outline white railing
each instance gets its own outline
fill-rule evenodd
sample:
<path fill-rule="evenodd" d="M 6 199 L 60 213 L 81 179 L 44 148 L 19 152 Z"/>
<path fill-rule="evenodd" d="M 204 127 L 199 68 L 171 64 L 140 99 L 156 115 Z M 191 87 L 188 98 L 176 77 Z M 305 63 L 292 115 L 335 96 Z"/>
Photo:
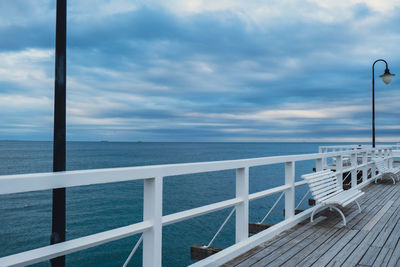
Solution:
<path fill-rule="evenodd" d="M 325 153 L 332 152 L 343 151 L 352 150 L 364 147 L 365 149 L 365 146 L 359 145 L 332 145 L 330 146 L 319 146 L 319 153 Z"/>
<path fill-rule="evenodd" d="M 315 207 L 310 208 L 299 214 L 295 215 L 295 188 L 306 184 L 305 181 L 295 181 L 295 163 L 301 161 L 316 160 L 316 171 L 325 169 L 324 162 L 329 158 L 335 158 L 337 176 L 342 183 L 343 173 L 350 171 L 352 175 L 351 182 L 351 187 L 362 187 L 374 180 L 367 177 L 368 168 L 372 168 L 372 176 L 376 175 L 372 158 L 379 157 L 388 159 L 388 165 L 392 164 L 392 147 L 381 147 L 376 149 L 369 148 L 326 153 L 321 153 L 270 157 L 223 161 L 166 165 L 74 171 L 47 173 L 0 176 L 0 194 L 9 194 L 66 187 L 71 187 L 137 180 L 144 180 L 143 221 L 126 226 L 82 237 L 20 253 L 0 258 L 0 266 L 22 266 L 36 263 L 137 234 L 143 234 L 143 266 L 161 266 L 162 250 L 162 230 L 164 226 L 227 208 L 235 208 L 235 245 L 224 250 L 194 265 L 220 264 L 241 253 L 259 244 L 305 219 Z M 236 194 L 235 198 L 163 216 L 163 180 L 171 176 L 220 171 L 236 169 Z M 249 212 L 249 201 L 269 196 L 284 191 L 285 220 L 264 231 L 249 238 L 248 234 Z M 272 164 L 284 164 L 285 168 L 284 183 L 280 186 L 249 194 L 249 168 Z M 357 184 L 357 170 L 363 170 L 362 184 Z M 351 159 L 351 166 L 344 168 L 342 163 L 345 156 Z M 362 163 L 357 162 L 357 158 L 362 158 Z"/>

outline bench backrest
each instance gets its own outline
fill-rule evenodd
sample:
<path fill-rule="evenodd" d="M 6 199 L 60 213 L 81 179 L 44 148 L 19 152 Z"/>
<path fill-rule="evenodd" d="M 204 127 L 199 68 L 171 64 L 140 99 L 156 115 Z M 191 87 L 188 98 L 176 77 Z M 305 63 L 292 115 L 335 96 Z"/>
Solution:
<path fill-rule="evenodd" d="M 327 199 L 335 195 L 343 190 L 339 184 L 338 186 L 338 181 L 336 175 L 336 173 L 328 169 L 323 171 L 302 175 L 301 177 L 306 180 L 310 188 L 313 198 L 318 202 L 322 202 Z"/>

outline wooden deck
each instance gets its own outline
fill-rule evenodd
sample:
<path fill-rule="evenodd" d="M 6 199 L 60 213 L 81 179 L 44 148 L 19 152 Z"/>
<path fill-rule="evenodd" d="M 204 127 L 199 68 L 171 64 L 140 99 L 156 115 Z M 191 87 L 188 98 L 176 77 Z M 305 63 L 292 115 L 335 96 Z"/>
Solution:
<path fill-rule="evenodd" d="M 347 220 L 347 226 L 343 227 L 340 215 L 335 211 L 324 210 L 316 220 L 313 225 L 307 220 L 274 238 L 223 265 L 224 266 L 380 266 L 400 266 L 400 183 L 393 184 L 390 178 L 376 184 L 372 184 L 363 189 L 366 193 L 361 197 L 359 202 L 363 210 L 360 214 L 355 203 L 343 209 Z"/>

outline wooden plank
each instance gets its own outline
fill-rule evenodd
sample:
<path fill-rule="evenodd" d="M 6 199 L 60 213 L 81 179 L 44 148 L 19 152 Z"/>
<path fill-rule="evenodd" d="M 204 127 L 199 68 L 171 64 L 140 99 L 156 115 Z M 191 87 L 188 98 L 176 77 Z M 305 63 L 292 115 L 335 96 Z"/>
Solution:
<path fill-rule="evenodd" d="M 334 235 L 330 238 L 321 246 L 316 250 L 313 251 L 300 262 L 296 265 L 299 266 L 309 266 L 311 265 L 318 260 L 321 256 L 326 254 L 329 249 L 333 246 L 341 239 L 342 239 L 345 234 L 347 234 L 348 230 L 349 229 L 343 228 L 339 229 L 338 230 L 335 235 Z M 347 239 L 351 239 L 353 237 L 348 235 Z M 353 235 L 354 235 L 358 232 L 357 231 L 353 231 Z"/>
<path fill-rule="evenodd" d="M 315 227 L 313 227 L 304 232 L 293 239 L 289 241 L 282 246 L 278 247 L 273 247 L 271 246 L 267 248 L 259 253 L 258 261 L 254 263 L 257 266 L 266 266 L 268 265 L 279 257 L 284 253 L 289 250 L 294 246 L 296 246 L 300 244 L 303 240 L 312 234 L 315 233 Z"/>
<path fill-rule="evenodd" d="M 371 246 L 370 245 L 368 249 L 362 258 L 359 262 L 360 265 L 365 265 L 372 266 L 375 261 L 381 250 L 381 248 L 379 247 Z"/>
<path fill-rule="evenodd" d="M 192 247 L 191 245 L 190 251 L 191 259 L 194 260 L 201 260 L 206 258 L 222 250 L 222 248 L 208 247 L 206 247 L 202 245 L 193 245 Z"/>
<path fill-rule="evenodd" d="M 371 218 L 371 220 L 361 229 L 365 231 L 370 231 L 378 222 L 383 216 L 390 208 L 394 202 L 393 200 L 389 200 L 379 211 L 375 216 Z"/>
<path fill-rule="evenodd" d="M 273 243 L 268 244 L 264 249 L 260 251 L 243 261 L 236 265 L 237 266 L 246 267 L 251 265 L 255 263 L 261 259 L 267 254 L 271 253 L 277 249 L 284 246 L 287 243 L 298 237 L 300 235 L 304 235 L 304 233 L 310 230 L 313 226 L 310 222 L 298 228 L 294 231 L 288 233 L 290 234 L 282 235 L 280 239 L 275 239 Z M 320 221 L 325 219 L 327 218 L 322 216 L 318 218 L 317 217 L 316 221 Z M 307 233 L 310 234 L 310 232 Z"/>
<path fill-rule="evenodd" d="M 386 224 L 386 225 L 383 230 L 379 233 L 378 237 L 374 240 L 373 246 L 380 247 L 384 247 L 390 236 L 392 235 L 396 238 L 399 238 L 399 232 L 397 231 L 393 231 L 396 227 L 399 222 L 400 216 L 400 209 L 395 210 L 395 215 L 390 218 Z"/>
<path fill-rule="evenodd" d="M 296 236 L 302 232 L 303 231 L 307 229 L 312 226 L 308 223 L 308 220 L 306 220 L 289 229 L 285 231 L 271 239 L 259 246 L 263 249 L 276 242 L 282 242 L 283 237 L 284 238 L 288 238 Z M 243 254 L 233 259 L 225 264 L 223 265 L 231 266 L 235 266 L 242 263 L 244 261 L 253 256 L 252 254 L 248 254 L 247 257 L 242 257 Z M 254 252 L 254 256 L 256 254 L 257 254 L 258 250 Z"/>
<path fill-rule="evenodd" d="M 225 267 L 238 266 L 236 265 L 242 262 L 253 255 L 257 253 L 266 247 L 263 246 L 258 246 L 254 248 L 241 255 L 230 261 L 220 266 L 221 267 Z"/>
<path fill-rule="evenodd" d="M 365 193 L 364 196 L 359 199 L 359 202 L 362 208 L 362 214 L 359 214 L 358 208 L 356 204 L 354 202 L 352 205 L 348 205 L 348 209 L 352 210 L 351 211 L 350 214 L 347 214 L 347 209 L 342 209 L 346 217 L 347 223 L 347 227 L 352 228 L 359 223 L 360 220 L 366 216 L 368 216 L 368 212 L 375 208 L 376 210 L 376 203 L 379 203 L 376 198 L 373 198 L 369 199 L 368 197 L 370 196 L 369 191 L 366 195 Z M 342 225 L 342 221 L 340 220 L 327 220 L 328 223 L 327 223 L 326 227 L 343 227 Z M 379 187 L 380 191 L 381 190 L 385 189 L 383 187 Z M 372 196 L 374 192 L 375 194 L 375 190 L 372 190 Z M 339 215 L 338 218 L 340 218 L 341 219 Z M 368 190 L 370 187 L 369 185 Z"/>
<path fill-rule="evenodd" d="M 399 193 L 398 191 L 393 188 L 389 188 L 386 192 L 381 192 L 381 194 L 377 195 L 376 196 L 376 197 L 372 202 L 368 203 L 368 207 L 366 207 L 366 210 L 370 210 L 368 212 L 361 216 L 357 217 L 358 220 L 356 220 L 349 224 L 349 227 L 352 227 L 352 229 L 356 229 L 358 230 L 363 228 L 379 210 L 382 206 L 394 196 Z"/>
<path fill-rule="evenodd" d="M 323 255 L 315 262 L 310 266 L 314 266 L 318 267 L 322 266 L 326 266 L 329 262 L 330 263 L 332 259 L 336 257 L 338 253 L 340 253 L 344 247 L 351 246 L 360 239 L 362 239 L 366 236 L 365 232 L 360 233 L 360 231 L 356 230 L 349 229 L 347 233 L 340 239 Z"/>
<path fill-rule="evenodd" d="M 267 264 L 272 267 L 284 265 L 287 266 L 298 266 L 298 263 L 304 259 L 308 254 L 320 247 L 324 245 L 325 241 L 338 232 L 340 230 L 337 228 L 332 228 L 328 229 L 324 228 L 321 228 L 321 231 L 317 231 L 305 239 L 300 243 L 291 248 L 290 250 L 284 253 L 278 258 Z"/>
<path fill-rule="evenodd" d="M 394 248 L 392 255 L 391 253 L 390 259 L 387 266 L 399 266 L 400 262 L 399 264 L 400 250 L 400 242 L 398 242 L 395 249 Z"/>
<path fill-rule="evenodd" d="M 353 266 L 358 263 L 361 258 L 365 253 L 373 242 L 381 230 L 385 227 L 385 223 L 375 225 L 373 229 L 369 232 L 365 231 L 360 231 L 358 235 L 362 233 L 367 233 L 364 238 L 356 239 L 351 245 L 353 246 L 347 246 L 339 253 L 334 261 L 334 265 L 338 264 L 348 266 Z M 386 221 L 394 214 L 395 210 L 393 209 L 387 212 L 382 218 L 382 220 Z M 327 266 L 332 266 L 331 264 Z M 352 254 L 350 258 L 350 254 Z"/>
<path fill-rule="evenodd" d="M 287 266 L 321 266 L 345 265 L 353 266 L 360 265 L 385 264 L 390 260 L 395 263 L 399 260 L 392 257 L 393 245 L 398 251 L 396 244 L 400 234 L 400 211 L 394 212 L 400 204 L 400 190 L 396 187 L 384 184 L 372 184 L 362 189 L 366 193 L 358 200 L 363 209 L 360 215 L 355 202 L 343 209 L 350 227 L 341 228 L 341 217 L 327 211 L 323 211 L 317 214 L 329 216 L 329 220 L 323 220 L 312 225 L 308 224 L 284 232 L 279 237 L 240 256 L 235 260 L 224 266 L 248 266 L 252 265 L 259 266 L 276 266 L 280 265 Z M 354 258 L 352 256 L 359 254 Z"/>
<path fill-rule="evenodd" d="M 397 221 L 397 222 L 393 230 L 391 235 L 389 236 L 384 245 L 384 247 L 388 248 L 393 249 L 395 248 L 397 243 L 399 239 L 400 229 L 400 221 Z"/>
<path fill-rule="evenodd" d="M 378 256 L 372 266 L 374 267 L 378 267 L 387 266 L 388 263 L 390 259 L 391 254 L 393 253 L 393 249 L 383 247 L 380 252 Z"/>

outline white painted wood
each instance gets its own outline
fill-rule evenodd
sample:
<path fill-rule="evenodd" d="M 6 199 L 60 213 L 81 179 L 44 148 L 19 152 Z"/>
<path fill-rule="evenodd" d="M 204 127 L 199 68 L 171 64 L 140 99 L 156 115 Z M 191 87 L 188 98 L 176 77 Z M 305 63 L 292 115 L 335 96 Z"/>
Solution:
<path fill-rule="evenodd" d="M 265 190 L 259 192 L 253 193 L 249 195 L 249 199 L 250 201 L 264 197 L 278 193 L 286 190 L 291 188 L 291 185 L 283 185 L 281 186 Z M 297 186 L 302 185 L 306 183 L 301 183 L 297 184 L 295 185 Z"/>
<path fill-rule="evenodd" d="M 304 181 L 297 181 L 299 182 L 295 182 L 295 187 L 299 186 L 304 185 L 308 182 Z"/>
<path fill-rule="evenodd" d="M 372 164 L 371 169 L 371 174 L 372 176 L 371 175 L 372 178 L 376 176 L 376 168 L 375 164 Z M 376 154 L 374 150 L 372 151 L 371 152 L 371 161 L 374 161 L 376 158 Z"/>
<path fill-rule="evenodd" d="M 227 248 L 203 260 L 197 262 L 189 266 L 191 267 L 213 267 L 221 265 L 238 256 L 263 243 L 271 239 L 284 231 L 289 229 L 305 219 L 309 217 L 312 212 L 316 207 L 313 207 L 302 212 L 289 219 L 283 221 L 259 233 L 254 235 L 243 241 Z"/>
<path fill-rule="evenodd" d="M 215 203 L 208 205 L 196 208 L 183 211 L 168 215 L 163 216 L 162 221 L 163 226 L 164 226 L 178 222 L 179 222 L 193 218 L 210 213 L 227 208 L 235 206 L 240 203 L 242 202 L 242 200 L 238 198 L 234 198 L 236 199 L 232 199 Z"/>
<path fill-rule="evenodd" d="M 247 239 L 248 237 L 249 207 L 249 168 L 240 168 L 236 170 L 236 198 L 241 199 L 241 202 L 236 205 L 236 221 L 235 242 L 237 243 Z"/>
<path fill-rule="evenodd" d="M 355 201 L 365 193 L 361 191 L 353 188 L 349 190 L 345 191 L 337 186 L 336 173 L 332 172 L 320 171 L 322 172 L 311 173 L 300 176 L 307 181 L 314 199 L 318 205 L 316 209 L 320 208 L 329 207 L 332 209 L 335 209 L 339 212 L 343 219 L 343 224 L 346 225 L 346 220 L 344 215 L 342 211 L 334 205 L 339 205 L 343 207 L 347 206 L 351 202 Z M 311 222 L 313 222 L 313 218 L 314 214 L 317 210 L 315 210 L 311 215 Z M 319 179 L 318 183 L 312 182 L 317 179 Z M 326 183 L 322 182 L 326 181 Z"/>
<path fill-rule="evenodd" d="M 388 152 L 388 156 L 387 157 L 389 160 L 389 168 L 393 168 L 393 150 L 389 150 Z"/>
<path fill-rule="evenodd" d="M 76 239 L 6 257 L 0 258 L 0 263 L 6 262 L 10 264 L 18 265 L 31 264 L 84 249 L 138 233 L 143 232 L 144 241 L 143 248 L 143 265 L 148 266 L 161 266 L 162 226 L 189 219 L 229 207 L 236 206 L 240 209 L 236 218 L 236 240 L 240 243 L 247 242 L 248 226 L 248 201 L 267 196 L 279 192 L 285 191 L 286 220 L 277 228 L 272 227 L 268 235 L 277 234 L 284 228 L 311 213 L 313 209 L 308 209 L 299 216 L 294 216 L 294 200 L 295 186 L 301 186 L 307 181 L 294 182 L 295 166 L 295 161 L 313 160 L 320 160 L 324 158 L 349 156 L 355 151 L 331 152 L 324 153 L 272 157 L 225 161 L 194 163 L 105 169 L 34 174 L 12 175 L 0 176 L 0 194 L 5 194 L 49 189 L 135 180 L 144 180 L 144 221 L 124 228 L 119 228 L 89 236 Z M 162 189 L 163 177 L 178 175 L 226 170 L 237 169 L 236 188 L 236 198 L 168 215 L 162 217 Z M 249 174 L 249 167 L 273 164 L 285 163 L 285 185 L 269 189 L 248 195 Z M 374 153 L 373 149 L 364 149 L 357 152 Z M 374 180 L 370 179 L 356 187 L 360 188 Z M 321 184 L 313 175 L 314 183 L 321 189 Z M 327 184 L 332 185 L 332 181 Z M 347 201 L 352 199 L 347 197 Z"/>
<path fill-rule="evenodd" d="M 354 188 L 357 186 L 357 154 L 355 153 L 350 155 L 352 156 L 350 157 L 351 161 L 351 168 L 352 166 L 351 175 L 351 187 Z"/>
<path fill-rule="evenodd" d="M 324 165 L 324 162 L 326 167 L 326 162 L 325 162 L 326 158 L 320 158 L 316 159 L 316 171 L 318 172 L 323 170 L 323 163 Z"/>
<path fill-rule="evenodd" d="M 339 156 L 336 156 L 336 176 L 338 183 L 337 185 L 339 189 L 342 188 L 343 188 L 343 159 L 341 155 L 337 155 Z"/>
<path fill-rule="evenodd" d="M 286 162 L 285 165 L 285 183 L 286 185 L 290 185 L 290 188 L 285 191 L 285 219 L 289 219 L 293 217 L 295 214 L 295 189 L 294 185 L 295 177 L 295 163 L 293 162 Z"/>
<path fill-rule="evenodd" d="M 0 176 L 0 194 L 6 194 L 41 190 L 88 185 L 127 181 L 147 179 L 153 177 L 163 177 L 226 170 L 274 164 L 293 161 L 300 161 L 311 160 L 324 157 L 323 154 L 318 153 L 314 154 L 308 154 L 259 158 L 235 160 L 210 162 L 175 164 L 159 165 L 135 167 L 101 169 L 44 173 L 12 175 L 6 175 Z M 324 154 L 327 157 L 334 157 L 338 155 L 350 155 L 349 151 L 332 152 Z M 371 149 L 359 150 L 359 152 L 366 151 L 370 151 Z"/>
<path fill-rule="evenodd" d="M 363 166 L 361 167 L 362 173 L 362 182 L 365 182 L 368 178 L 368 166 L 366 165 L 368 162 L 367 152 L 362 152 L 362 164 Z"/>
<path fill-rule="evenodd" d="M 150 221 L 146 221 L 114 229 L 75 239 L 27 251 L 0 258 L 0 266 L 24 266 L 33 264 L 78 251 L 127 237 L 147 230 L 151 228 L 152 224 Z"/>
<path fill-rule="evenodd" d="M 392 150 L 392 156 L 396 158 L 396 157 L 400 157 L 400 150 L 398 149 L 394 150 Z"/>
<path fill-rule="evenodd" d="M 380 159 L 374 161 L 376 167 L 379 173 L 379 174 L 375 179 L 375 180 L 384 178 L 383 177 L 383 175 L 387 175 L 393 180 L 393 184 L 395 184 L 395 179 L 399 180 L 400 168 L 389 168 L 387 167 L 388 165 L 385 159 Z"/>
<path fill-rule="evenodd" d="M 151 221 L 152 225 L 151 229 L 148 230 L 143 233 L 143 266 L 156 267 L 162 267 L 162 215 L 163 181 L 162 177 L 157 177 L 153 178 L 144 180 L 144 196 L 143 219 L 146 221 Z"/>

